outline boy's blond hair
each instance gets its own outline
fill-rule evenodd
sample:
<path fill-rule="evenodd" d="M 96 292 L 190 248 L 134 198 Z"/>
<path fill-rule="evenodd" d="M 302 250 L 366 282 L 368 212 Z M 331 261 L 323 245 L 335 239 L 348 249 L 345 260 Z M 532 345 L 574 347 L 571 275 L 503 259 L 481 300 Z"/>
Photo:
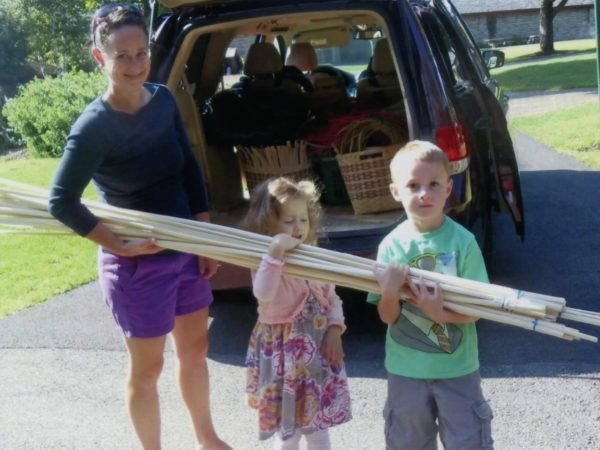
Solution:
<path fill-rule="evenodd" d="M 410 164 L 414 164 L 418 162 L 440 163 L 450 177 L 450 163 L 445 153 L 437 146 L 431 142 L 418 140 L 414 140 L 407 143 L 402 147 L 397 152 L 390 163 L 390 169 L 392 180 L 396 183 L 401 168 L 405 167 Z"/>
<path fill-rule="evenodd" d="M 249 209 L 242 223 L 242 228 L 257 233 L 268 235 L 274 235 L 278 221 L 280 217 L 282 204 L 289 200 L 296 199 L 304 199 L 307 203 L 309 226 L 309 231 L 305 243 L 313 245 L 317 245 L 317 232 L 319 228 L 322 210 L 319 200 L 320 194 L 314 183 L 308 180 L 297 181 L 284 177 L 273 177 L 263 182 L 252 190 Z"/>

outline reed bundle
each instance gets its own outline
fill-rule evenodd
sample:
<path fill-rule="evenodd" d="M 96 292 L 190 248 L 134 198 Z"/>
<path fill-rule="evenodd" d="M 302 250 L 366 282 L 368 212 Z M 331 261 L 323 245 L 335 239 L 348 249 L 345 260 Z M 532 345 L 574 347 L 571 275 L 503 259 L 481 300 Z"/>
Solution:
<path fill-rule="evenodd" d="M 430 286 L 439 283 L 443 291 L 445 308 L 456 312 L 518 327 L 569 340 L 583 340 L 597 342 L 597 338 L 555 321 L 559 318 L 600 326 L 600 313 L 566 307 L 565 298 L 548 296 L 412 268 L 408 275 L 414 279 L 422 279 Z M 270 237 L 209 223 L 170 217 L 119 208 L 93 201 L 84 201 L 85 205 L 107 226 L 118 235 L 126 239 L 153 237 L 161 247 L 196 254 L 251 269 L 257 268 L 271 241 Z M 290 275 L 370 292 L 381 292 L 372 270 L 386 267 L 369 259 L 302 244 L 287 254 L 284 272 Z M 70 230 L 53 218 L 47 211 L 48 192 L 28 185 L 0 179 L 0 233 L 39 234 L 72 234 Z"/>
<path fill-rule="evenodd" d="M 307 143 L 304 141 L 289 142 L 287 145 L 256 147 L 236 146 L 241 166 L 245 175 L 248 189 L 250 192 L 256 186 L 267 179 L 276 176 L 286 176 L 297 180 L 313 178 L 312 168 L 312 164 L 307 151 Z"/>
<path fill-rule="evenodd" d="M 277 173 L 295 170 L 299 168 L 305 168 L 311 164 L 306 147 L 307 143 L 304 141 L 291 142 L 286 145 L 275 146 L 255 147 L 237 146 L 241 161 L 246 168 L 258 173 Z"/>

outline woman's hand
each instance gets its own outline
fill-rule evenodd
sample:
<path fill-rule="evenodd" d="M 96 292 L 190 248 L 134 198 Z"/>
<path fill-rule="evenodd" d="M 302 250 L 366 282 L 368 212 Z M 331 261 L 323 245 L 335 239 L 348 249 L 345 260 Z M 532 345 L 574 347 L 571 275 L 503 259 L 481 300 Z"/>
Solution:
<path fill-rule="evenodd" d="M 132 239 L 124 240 L 115 234 L 103 223 L 99 222 L 90 232 L 90 233 L 85 237 L 98 244 L 108 251 L 119 256 L 131 257 L 141 255 L 158 253 L 164 249 L 156 244 L 156 239 L 152 238 L 138 239 Z"/>
<path fill-rule="evenodd" d="M 206 279 L 209 279 L 215 275 L 218 269 L 219 265 L 217 261 L 203 256 L 198 256 L 198 266 L 200 275 Z"/>
<path fill-rule="evenodd" d="M 296 247 L 301 244 L 301 241 L 285 233 L 281 233 L 274 236 L 271 243 L 269 247 L 268 254 L 273 258 L 281 260 L 286 252 Z"/>
<path fill-rule="evenodd" d="M 135 239 L 122 241 L 118 248 L 106 248 L 111 252 L 121 256 L 130 257 L 142 255 L 155 254 L 165 249 L 155 244 L 157 239 L 151 238 L 146 239 Z"/>
<path fill-rule="evenodd" d="M 321 346 L 321 353 L 331 366 L 339 366 L 343 362 L 344 356 L 341 337 L 342 333 L 342 330 L 340 326 L 333 325 L 328 327 L 323 339 Z"/>

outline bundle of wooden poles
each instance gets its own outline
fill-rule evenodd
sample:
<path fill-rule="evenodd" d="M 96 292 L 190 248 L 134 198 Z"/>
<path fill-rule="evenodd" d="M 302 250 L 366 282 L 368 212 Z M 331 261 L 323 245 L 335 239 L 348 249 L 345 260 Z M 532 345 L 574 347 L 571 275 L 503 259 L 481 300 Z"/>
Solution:
<path fill-rule="evenodd" d="M 430 286 L 439 283 L 443 292 L 445 308 L 463 314 L 514 326 L 568 340 L 583 340 L 597 342 L 597 338 L 555 321 L 559 318 L 600 326 L 600 313 L 566 307 L 565 299 L 450 276 L 411 268 L 408 276 L 416 280 L 421 279 Z M 157 245 L 178 251 L 196 254 L 250 269 L 257 269 L 262 256 L 266 253 L 271 241 L 270 237 L 209 223 L 170 217 L 118 208 L 98 202 L 84 201 L 85 205 L 107 226 L 118 235 L 126 239 L 153 237 L 157 240 Z M 369 292 L 381 292 L 374 275 L 374 268 L 381 271 L 386 265 L 377 264 L 372 260 L 303 244 L 287 254 L 284 272 L 290 275 L 325 283 L 329 283 Z M 28 185 L 0 179 L 0 233 L 35 234 L 72 234 L 71 230 L 57 221 L 47 212 L 48 192 Z"/>

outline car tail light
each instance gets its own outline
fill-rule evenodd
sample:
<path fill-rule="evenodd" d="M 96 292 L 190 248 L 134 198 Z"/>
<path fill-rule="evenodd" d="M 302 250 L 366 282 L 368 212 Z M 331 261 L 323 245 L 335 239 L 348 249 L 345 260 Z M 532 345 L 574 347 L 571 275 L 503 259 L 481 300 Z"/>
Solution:
<path fill-rule="evenodd" d="M 469 155 L 469 151 L 462 124 L 453 124 L 446 126 L 436 128 L 436 140 L 437 144 L 446 154 L 450 162 L 457 161 L 465 158 Z"/>

